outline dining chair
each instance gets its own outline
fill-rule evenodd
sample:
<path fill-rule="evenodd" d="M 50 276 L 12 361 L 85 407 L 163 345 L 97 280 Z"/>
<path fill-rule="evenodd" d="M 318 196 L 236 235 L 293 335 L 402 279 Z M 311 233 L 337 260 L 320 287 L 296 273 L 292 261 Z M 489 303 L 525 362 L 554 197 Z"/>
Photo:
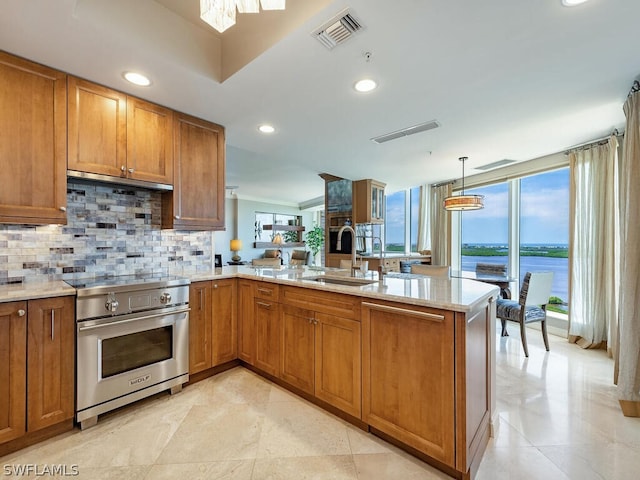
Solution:
<path fill-rule="evenodd" d="M 496 317 L 501 319 L 502 327 L 502 336 L 508 336 L 506 325 L 507 320 L 519 323 L 523 349 L 526 357 L 529 357 L 526 335 L 526 323 L 541 322 L 541 326 L 542 334 L 546 350 L 549 351 L 549 347 L 546 324 L 546 306 L 549 302 L 551 291 L 554 272 L 526 272 L 521 288 L 518 301 L 498 298 L 497 303 L 497 310 Z"/>
<path fill-rule="evenodd" d="M 446 265 L 439 265 L 417 264 L 411 264 L 411 274 L 419 274 L 431 276 L 442 277 L 450 277 L 450 266 Z"/>

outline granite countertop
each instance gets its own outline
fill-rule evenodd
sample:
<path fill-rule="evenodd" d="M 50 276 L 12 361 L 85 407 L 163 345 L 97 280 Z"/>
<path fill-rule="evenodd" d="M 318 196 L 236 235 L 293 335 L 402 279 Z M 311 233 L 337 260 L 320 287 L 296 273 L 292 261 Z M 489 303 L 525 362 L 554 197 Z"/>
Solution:
<path fill-rule="evenodd" d="M 380 280 L 377 272 L 370 271 L 365 274 L 358 273 L 355 281 L 368 280 L 374 282 L 363 285 L 351 285 L 333 284 L 316 281 L 317 277 L 325 277 L 350 280 L 349 271 L 341 269 L 317 267 L 279 267 L 224 266 L 211 271 L 192 274 L 184 273 L 192 282 L 237 277 L 303 287 L 352 295 L 373 299 L 392 301 L 421 306 L 426 306 L 464 312 L 472 310 L 474 306 L 492 297 L 496 298 L 499 293 L 499 287 L 469 279 L 414 276 L 407 278 L 390 277 L 385 276 Z"/>
<path fill-rule="evenodd" d="M 499 288 L 493 285 L 463 278 L 446 278 L 410 275 L 405 277 L 385 276 L 380 280 L 377 272 L 369 271 L 363 274 L 357 271 L 357 277 L 351 277 L 349 270 L 320 267 L 275 267 L 226 266 L 206 271 L 192 272 L 172 272 L 187 278 L 192 282 L 231 278 L 245 278 L 358 296 L 364 298 L 392 301 L 421 306 L 426 306 L 464 312 L 472 310 L 474 306 L 492 297 L 498 297 Z M 62 281 L 34 281 L 21 284 L 0 285 L 0 302 L 19 301 L 69 295 L 75 295 L 75 289 Z M 359 284 L 349 284 L 353 280 Z M 333 280 L 338 283 L 328 283 Z"/>
<path fill-rule="evenodd" d="M 12 284 L 0 285 L 0 303 L 14 301 L 22 301 L 43 298 L 47 298 L 71 295 L 76 295 L 75 289 L 63 281 L 33 281 L 19 284 Z"/>

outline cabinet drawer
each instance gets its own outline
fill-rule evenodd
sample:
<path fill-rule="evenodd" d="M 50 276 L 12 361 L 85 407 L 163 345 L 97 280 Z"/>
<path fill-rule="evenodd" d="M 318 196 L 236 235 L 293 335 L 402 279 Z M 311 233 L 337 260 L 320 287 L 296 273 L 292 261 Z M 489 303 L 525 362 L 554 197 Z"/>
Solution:
<path fill-rule="evenodd" d="M 304 288 L 290 287 L 283 287 L 282 296 L 282 302 L 287 305 L 297 306 L 306 309 L 337 316 L 349 319 L 360 320 L 360 302 L 356 297 Z"/>
<path fill-rule="evenodd" d="M 271 300 L 277 302 L 279 301 L 279 285 L 263 282 L 256 282 L 254 285 L 254 297 L 258 299 Z"/>

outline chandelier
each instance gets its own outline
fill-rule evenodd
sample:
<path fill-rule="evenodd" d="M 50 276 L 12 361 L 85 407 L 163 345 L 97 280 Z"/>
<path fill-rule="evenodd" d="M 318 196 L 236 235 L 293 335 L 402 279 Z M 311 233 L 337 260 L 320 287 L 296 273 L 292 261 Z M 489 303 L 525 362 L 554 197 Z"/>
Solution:
<path fill-rule="evenodd" d="M 459 195 L 453 195 L 444 199 L 443 205 L 445 210 L 452 211 L 475 210 L 484 208 L 483 200 L 485 196 L 479 195 L 465 195 L 464 190 L 464 163 L 469 157 L 460 157 L 459 159 L 462 163 L 462 193 Z"/>
<path fill-rule="evenodd" d="M 200 18 L 221 33 L 236 23 L 236 7 L 239 13 L 259 13 L 261 4 L 263 10 L 285 10 L 285 0 L 200 0 Z"/>

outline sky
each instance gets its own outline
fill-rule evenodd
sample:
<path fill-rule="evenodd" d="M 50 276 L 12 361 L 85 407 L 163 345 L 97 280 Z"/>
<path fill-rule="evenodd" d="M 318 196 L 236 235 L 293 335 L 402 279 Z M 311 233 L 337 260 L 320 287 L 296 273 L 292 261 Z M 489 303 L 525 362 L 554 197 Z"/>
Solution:
<path fill-rule="evenodd" d="M 528 177 L 521 178 L 521 213 L 520 236 L 522 244 L 568 244 L 569 226 L 569 169 L 565 168 Z M 462 212 L 463 228 L 462 237 L 463 243 L 477 244 L 508 243 L 508 184 L 502 183 L 496 185 L 466 190 L 466 193 L 481 194 L 485 196 L 485 209 Z M 404 241 L 405 196 L 404 191 L 387 196 L 386 235 L 386 243 L 400 243 Z M 412 217 L 417 214 L 417 195 L 411 195 L 411 205 Z M 412 218 L 412 226 L 417 224 L 416 218 Z M 413 242 L 417 237 L 412 233 Z"/>

